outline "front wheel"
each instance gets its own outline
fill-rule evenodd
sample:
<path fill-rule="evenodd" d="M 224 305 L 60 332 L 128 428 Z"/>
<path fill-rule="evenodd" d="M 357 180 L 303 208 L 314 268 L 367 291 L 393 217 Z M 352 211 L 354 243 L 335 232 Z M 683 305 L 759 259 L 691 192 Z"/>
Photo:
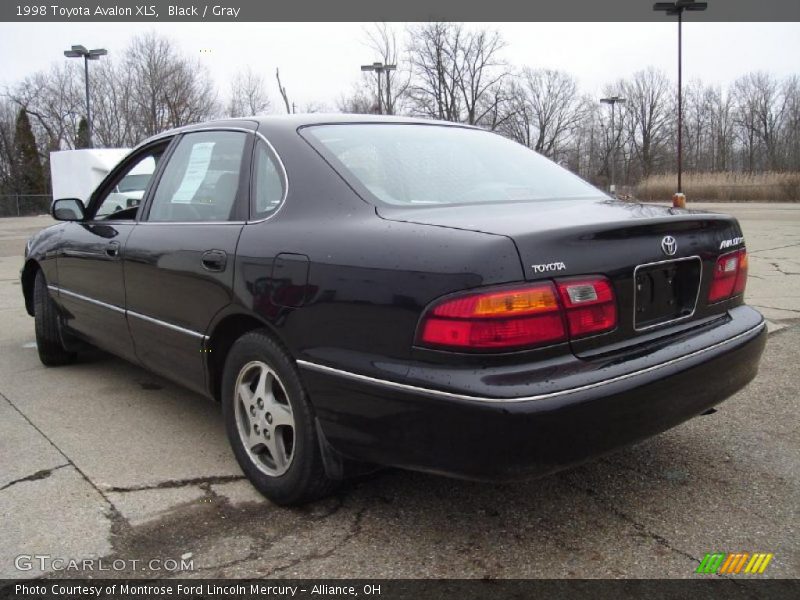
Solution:
<path fill-rule="evenodd" d="M 74 359 L 75 353 L 66 349 L 63 343 L 60 320 L 57 308 L 49 293 L 45 277 L 42 271 L 38 270 L 35 277 L 34 288 L 34 308 L 35 330 L 37 349 L 40 360 L 45 366 L 55 366 L 67 364 Z"/>
<path fill-rule="evenodd" d="M 223 412 L 227 434 L 238 463 L 255 487 L 269 499 L 281 505 L 300 504 L 323 497 L 334 489 L 336 483 L 328 477 L 324 468 L 312 411 L 295 366 L 284 350 L 267 333 L 256 331 L 242 336 L 232 347 L 226 361 L 223 376 Z"/>

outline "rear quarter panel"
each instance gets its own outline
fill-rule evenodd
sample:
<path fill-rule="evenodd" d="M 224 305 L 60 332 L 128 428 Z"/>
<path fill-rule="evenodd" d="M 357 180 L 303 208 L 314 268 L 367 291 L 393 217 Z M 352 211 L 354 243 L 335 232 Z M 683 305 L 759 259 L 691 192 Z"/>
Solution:
<path fill-rule="evenodd" d="M 238 303 L 273 326 L 294 357 L 374 376 L 404 377 L 419 317 L 425 306 L 438 296 L 479 286 L 523 280 L 519 256 L 513 243 L 508 237 L 425 225 L 387 221 L 377 215 L 374 207 L 362 200 L 295 131 L 280 131 L 268 136 L 284 163 L 289 181 L 287 201 L 275 216 L 263 222 L 246 224 L 237 248 L 235 294 Z M 275 257 L 279 254 L 295 255 L 296 260 L 275 270 Z M 308 258 L 308 269 L 301 263 Z"/>

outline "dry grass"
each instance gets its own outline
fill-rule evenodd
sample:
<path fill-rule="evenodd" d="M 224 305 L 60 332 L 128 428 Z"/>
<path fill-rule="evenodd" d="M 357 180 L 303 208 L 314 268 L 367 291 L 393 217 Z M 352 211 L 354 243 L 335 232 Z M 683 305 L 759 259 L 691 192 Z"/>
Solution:
<path fill-rule="evenodd" d="M 750 201 L 771 202 L 800 202 L 800 172 L 772 172 L 756 173 L 721 172 L 717 173 L 683 173 L 683 190 L 689 201 L 725 201 L 746 202 Z M 676 174 L 652 175 L 635 186 L 635 199 L 647 201 L 670 201 L 676 188 Z"/>

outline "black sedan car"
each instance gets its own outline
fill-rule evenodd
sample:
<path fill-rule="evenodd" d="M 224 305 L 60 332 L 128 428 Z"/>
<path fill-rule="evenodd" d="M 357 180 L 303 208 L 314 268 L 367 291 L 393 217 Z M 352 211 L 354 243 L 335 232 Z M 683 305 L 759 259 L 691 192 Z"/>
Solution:
<path fill-rule="evenodd" d="M 44 365 L 67 364 L 86 343 L 104 349 L 221 402 L 229 438 L 238 462 L 256 487 L 277 503 L 299 503 L 325 495 L 338 480 L 380 464 L 481 480 L 493 480 L 545 474 L 665 430 L 709 410 L 754 378 L 766 338 L 763 316 L 743 303 L 748 259 L 738 221 L 726 215 L 615 201 L 554 163 L 496 134 L 455 124 L 380 117 L 311 115 L 220 121 L 170 131 L 143 142 L 109 174 L 85 206 L 79 199 L 56 199 L 51 213 L 60 222 L 37 234 L 28 242 L 22 280 L 27 311 L 34 316 L 38 351 Z M 144 188 L 121 200 L 118 182 L 135 169 Z"/>

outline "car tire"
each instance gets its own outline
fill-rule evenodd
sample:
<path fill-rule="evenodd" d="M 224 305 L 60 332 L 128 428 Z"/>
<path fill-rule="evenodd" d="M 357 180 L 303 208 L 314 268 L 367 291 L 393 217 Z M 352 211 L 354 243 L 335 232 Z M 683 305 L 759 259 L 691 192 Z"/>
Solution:
<path fill-rule="evenodd" d="M 41 362 L 47 366 L 57 366 L 70 363 L 75 357 L 75 353 L 65 348 L 62 339 L 60 317 L 56 306 L 49 293 L 44 273 L 39 269 L 35 275 L 34 290 L 34 301 L 35 331 L 38 354 Z"/>
<path fill-rule="evenodd" d="M 298 505 L 322 498 L 334 490 L 338 483 L 327 476 L 324 466 L 312 408 L 296 367 L 286 351 L 264 330 L 246 333 L 233 344 L 225 363 L 222 385 L 223 416 L 228 437 L 238 463 L 252 484 L 265 496 L 279 505 Z"/>

